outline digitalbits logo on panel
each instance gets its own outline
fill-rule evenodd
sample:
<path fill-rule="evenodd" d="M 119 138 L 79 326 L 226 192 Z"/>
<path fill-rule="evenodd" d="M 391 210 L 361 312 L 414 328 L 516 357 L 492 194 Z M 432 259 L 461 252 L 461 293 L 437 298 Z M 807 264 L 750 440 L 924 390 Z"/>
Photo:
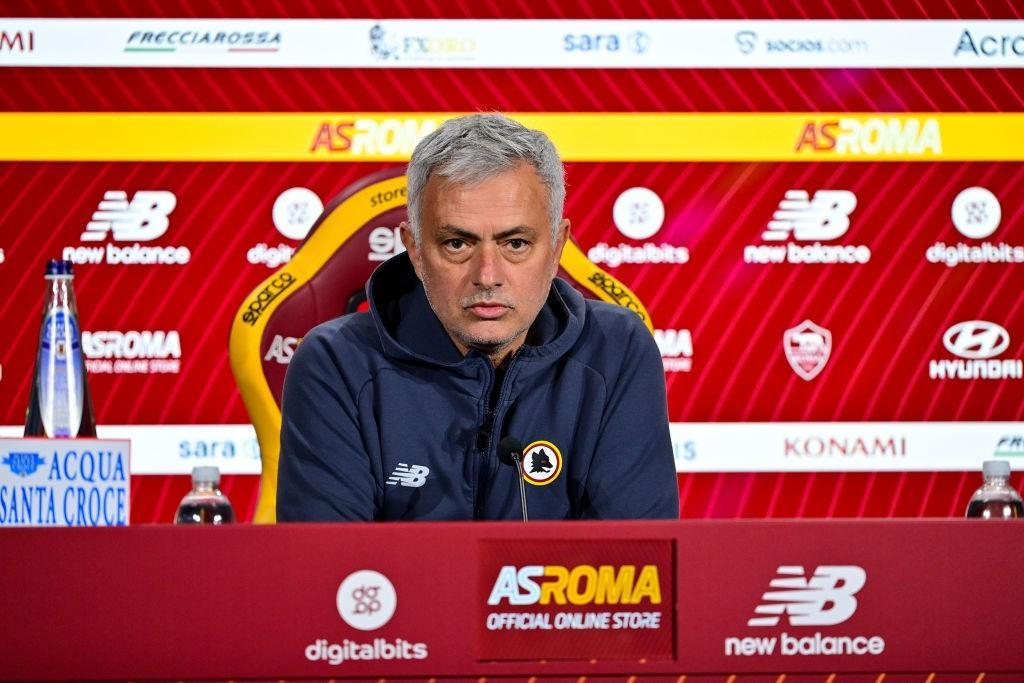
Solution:
<path fill-rule="evenodd" d="M 183 265 L 190 261 L 191 253 L 186 246 L 155 246 L 144 244 L 160 238 L 169 231 L 171 214 L 177 206 L 177 197 L 170 191 L 138 191 L 131 195 L 124 190 L 106 191 L 80 237 L 82 246 L 68 246 L 63 249 L 63 258 L 76 264 Z M 91 246 L 97 242 L 106 242 L 105 246 Z"/>
<path fill-rule="evenodd" d="M 782 565 L 777 568 L 776 577 L 769 581 L 769 590 L 763 593 L 746 626 L 758 629 L 783 625 L 789 627 L 823 627 L 838 626 L 849 620 L 858 608 L 857 596 L 867 583 L 867 574 L 863 568 L 855 565 L 819 565 L 808 579 L 804 566 Z M 885 649 L 885 639 L 876 635 L 831 635 L 817 630 L 811 636 L 783 631 L 778 635 L 729 636 L 725 638 L 724 651 L 726 656 L 748 656 L 869 655 L 880 655 Z"/>
<path fill-rule="evenodd" d="M 340 584 L 334 597 L 338 615 L 347 626 L 361 632 L 375 631 L 385 627 L 395 614 L 398 603 L 397 591 L 387 576 L 375 570 L 363 569 L 349 574 Z M 335 666 L 352 661 L 419 660 L 428 658 L 428 646 L 421 642 L 411 642 L 403 638 L 376 637 L 370 642 L 361 642 L 347 638 L 338 643 L 326 638 L 319 638 L 305 648 L 305 658 L 311 661 L 322 661 Z"/>
<path fill-rule="evenodd" d="M 660 231 L 665 219 L 665 208 L 659 194 L 645 187 L 633 187 L 622 192 L 613 205 L 612 218 L 616 228 L 624 237 L 643 243 L 639 245 L 624 243 L 616 245 L 600 242 L 587 252 L 587 256 L 593 263 L 614 268 L 624 264 L 683 264 L 690 260 L 689 248 L 663 243 L 646 241 Z"/>
<path fill-rule="evenodd" d="M 373 570 L 361 570 L 348 575 L 339 586 L 336 597 L 337 608 L 340 616 L 351 627 L 364 631 L 376 630 L 386 625 L 393 615 L 397 605 L 397 594 L 393 585 L 386 576 Z"/>
<path fill-rule="evenodd" d="M 926 260 L 931 263 L 941 263 L 951 268 L 964 264 L 1015 264 L 1024 263 L 1024 245 L 1012 245 L 1005 242 L 985 240 L 999 229 L 1002 218 L 1002 207 L 997 196 L 985 187 L 974 186 L 961 190 L 953 200 L 950 212 L 952 222 L 957 231 L 971 242 L 960 241 L 949 245 L 941 241 L 935 243 L 926 250 Z"/>
<path fill-rule="evenodd" d="M 930 379 L 993 380 L 1024 379 L 1024 361 L 1017 359 L 996 358 L 1010 347 L 1010 334 L 1003 326 L 985 320 L 970 320 L 955 324 L 947 329 L 942 338 L 943 346 L 954 358 L 930 359 L 929 364 L 929 375 Z"/>
<path fill-rule="evenodd" d="M 276 198 L 271 211 L 273 224 L 280 234 L 289 239 L 298 242 L 305 238 L 323 211 L 323 203 L 316 193 L 304 187 L 294 187 L 284 191 Z M 247 250 L 246 256 L 248 263 L 255 265 L 261 264 L 272 269 L 290 261 L 294 254 L 295 246 L 281 242 L 275 247 L 262 242 Z"/>
<path fill-rule="evenodd" d="M 850 229 L 850 216 L 857 206 L 857 197 L 853 192 L 842 190 L 818 190 L 812 195 L 804 190 L 788 190 L 760 237 L 766 244 L 744 246 L 743 259 L 748 264 L 865 264 L 871 259 L 871 249 L 865 245 L 827 245 L 821 243 L 840 239 Z"/>
<path fill-rule="evenodd" d="M 323 211 L 323 204 L 319 196 L 315 192 L 304 187 L 293 187 L 282 192 L 276 199 L 272 209 L 272 217 L 274 225 L 281 234 L 290 239 L 300 241 L 305 238 Z"/>

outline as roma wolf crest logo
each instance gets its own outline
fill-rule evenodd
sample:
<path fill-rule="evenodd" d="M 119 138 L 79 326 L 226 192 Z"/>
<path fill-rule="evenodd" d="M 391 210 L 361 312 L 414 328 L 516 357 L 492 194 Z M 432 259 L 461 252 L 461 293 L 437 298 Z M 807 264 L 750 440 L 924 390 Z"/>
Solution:
<path fill-rule="evenodd" d="M 523 475 L 526 482 L 538 486 L 547 485 L 556 479 L 561 471 L 563 463 L 562 455 L 558 447 L 548 441 L 534 441 L 525 448 L 523 454 Z"/>
<path fill-rule="evenodd" d="M 809 318 L 798 325 L 785 331 L 783 340 L 785 355 L 792 369 L 805 381 L 810 381 L 820 374 L 824 368 L 830 356 L 832 344 L 832 336 L 830 331 L 814 323 Z"/>

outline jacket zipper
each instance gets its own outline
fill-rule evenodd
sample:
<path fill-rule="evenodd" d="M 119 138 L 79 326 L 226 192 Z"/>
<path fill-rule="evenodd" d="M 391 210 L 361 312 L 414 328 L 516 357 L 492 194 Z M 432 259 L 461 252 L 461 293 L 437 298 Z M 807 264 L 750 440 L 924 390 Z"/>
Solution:
<path fill-rule="evenodd" d="M 497 457 L 492 457 L 494 453 L 496 435 L 500 433 L 502 423 L 505 411 L 503 407 L 506 401 L 513 370 L 518 360 L 519 350 L 512 354 L 505 369 L 493 406 L 489 402 L 492 387 L 488 386 L 488 411 L 491 415 L 490 426 L 486 447 L 482 452 L 479 465 L 486 468 L 486 476 L 481 480 L 478 473 L 475 473 L 479 487 L 479 495 L 475 507 L 475 519 L 481 519 L 483 505 L 490 488 L 489 484 L 498 466 Z M 496 374 L 492 367 L 492 378 Z"/>
<path fill-rule="evenodd" d="M 480 472 L 483 465 L 482 461 L 486 456 L 488 451 L 479 449 L 480 434 L 487 421 L 487 417 L 491 407 L 490 402 L 495 373 L 494 369 L 489 362 L 486 371 L 484 393 L 483 391 L 484 409 L 483 424 L 478 425 L 477 436 L 473 446 L 474 453 L 472 471 L 473 480 L 472 484 L 473 496 L 473 516 L 474 520 L 482 519 L 482 509 L 484 493 L 481 489 L 481 479 Z M 487 449 L 490 444 L 490 437 L 488 437 Z"/>

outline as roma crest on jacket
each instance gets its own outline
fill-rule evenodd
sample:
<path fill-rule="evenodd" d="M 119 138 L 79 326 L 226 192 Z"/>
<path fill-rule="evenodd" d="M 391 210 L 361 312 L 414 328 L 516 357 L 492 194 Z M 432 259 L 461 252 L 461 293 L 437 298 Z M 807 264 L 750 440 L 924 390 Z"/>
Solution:
<path fill-rule="evenodd" d="M 563 460 L 560 450 L 552 443 L 548 441 L 534 441 L 524 449 L 523 460 L 523 476 L 527 483 L 537 486 L 542 486 L 550 483 L 556 479 L 562 470 Z"/>

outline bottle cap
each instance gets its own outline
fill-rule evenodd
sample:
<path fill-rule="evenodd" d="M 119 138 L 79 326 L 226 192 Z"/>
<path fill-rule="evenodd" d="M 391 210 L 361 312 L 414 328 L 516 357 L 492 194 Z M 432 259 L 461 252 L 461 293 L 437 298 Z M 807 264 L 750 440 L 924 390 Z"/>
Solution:
<path fill-rule="evenodd" d="M 51 259 L 47 262 L 45 275 L 73 275 L 73 269 L 72 262 L 67 260 Z"/>
<path fill-rule="evenodd" d="M 983 462 L 983 475 L 985 478 L 994 477 L 1009 477 L 1011 470 L 1009 462 L 1002 460 L 989 460 Z"/>
<path fill-rule="evenodd" d="M 192 478 L 193 486 L 202 483 L 211 484 L 215 486 L 219 484 L 220 474 L 218 467 L 214 466 L 195 466 L 192 471 Z"/>

